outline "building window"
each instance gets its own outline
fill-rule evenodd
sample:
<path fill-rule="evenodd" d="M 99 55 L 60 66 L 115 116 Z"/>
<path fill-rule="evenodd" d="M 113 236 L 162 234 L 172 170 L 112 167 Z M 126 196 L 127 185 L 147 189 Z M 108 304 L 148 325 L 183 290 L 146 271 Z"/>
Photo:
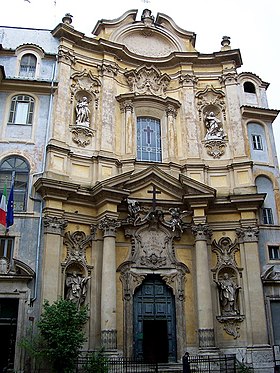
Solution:
<path fill-rule="evenodd" d="M 263 150 L 262 138 L 261 135 L 257 135 L 253 134 L 252 136 L 253 148 L 255 150 Z"/>
<path fill-rule="evenodd" d="M 160 124 L 160 120 L 155 118 L 145 117 L 138 117 L 137 120 L 137 160 L 143 161 L 160 162 L 162 158 L 161 145 L 161 137 Z"/>
<path fill-rule="evenodd" d="M 33 120 L 34 108 L 34 100 L 31 96 L 25 95 L 17 95 L 12 98 L 11 106 L 10 111 L 9 117 L 8 124 L 12 124 L 31 125 Z"/>
<path fill-rule="evenodd" d="M 273 224 L 273 216 L 272 209 L 270 208 L 263 208 L 262 210 L 263 224 Z"/>
<path fill-rule="evenodd" d="M 10 263 L 13 257 L 14 239 L 15 238 L 7 237 L 0 237 L 0 257 L 4 257 L 8 259 Z"/>
<path fill-rule="evenodd" d="M 34 77 L 35 75 L 37 62 L 37 58 L 32 54 L 25 54 L 21 59 L 20 63 L 20 67 L 19 76 L 24 77 Z"/>
<path fill-rule="evenodd" d="M 13 171 L 15 176 L 14 179 L 14 211 L 25 211 L 26 209 L 28 190 L 28 184 L 29 174 L 30 168 L 27 162 L 21 157 L 14 156 L 4 159 L 0 165 L 0 190 L 3 191 L 5 182 L 7 186 L 7 194 L 9 195 L 12 179 Z"/>
<path fill-rule="evenodd" d="M 280 247 L 278 246 L 268 246 L 269 259 L 272 260 L 280 260 Z"/>
<path fill-rule="evenodd" d="M 243 88 L 244 86 L 244 92 L 249 93 L 256 93 L 256 89 L 254 84 L 251 82 L 247 81 L 246 83 L 245 81 Z"/>

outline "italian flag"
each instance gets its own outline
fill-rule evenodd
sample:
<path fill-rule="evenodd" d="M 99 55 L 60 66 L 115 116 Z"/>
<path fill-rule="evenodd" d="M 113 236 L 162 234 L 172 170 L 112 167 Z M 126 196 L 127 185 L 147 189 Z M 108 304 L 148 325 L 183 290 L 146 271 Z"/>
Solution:
<path fill-rule="evenodd" d="M 6 225 L 7 207 L 7 191 L 6 184 L 5 182 L 3 193 L 1 198 L 0 207 L 0 224 L 2 224 L 6 229 Z"/>

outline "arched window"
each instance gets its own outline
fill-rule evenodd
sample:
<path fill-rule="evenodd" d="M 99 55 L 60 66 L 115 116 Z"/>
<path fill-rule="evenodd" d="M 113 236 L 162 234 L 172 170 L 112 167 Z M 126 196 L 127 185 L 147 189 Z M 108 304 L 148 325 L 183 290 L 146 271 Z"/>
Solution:
<path fill-rule="evenodd" d="M 145 117 L 137 117 L 137 160 L 144 161 L 157 162 L 161 162 L 162 158 L 161 143 L 161 135 L 160 120 L 155 118 Z"/>
<path fill-rule="evenodd" d="M 21 59 L 20 64 L 19 76 L 24 77 L 34 77 L 35 75 L 37 62 L 37 58 L 32 54 L 28 53 L 28 54 L 23 55 Z"/>
<path fill-rule="evenodd" d="M 12 98 L 11 106 L 10 111 L 9 117 L 8 124 L 12 124 L 31 125 L 33 120 L 34 106 L 34 100 L 35 99 L 30 96 L 26 95 L 17 95 Z"/>
<path fill-rule="evenodd" d="M 28 182 L 30 169 L 29 165 L 26 160 L 21 157 L 17 156 L 11 156 L 3 160 L 0 165 L 0 190 L 3 191 L 5 182 L 7 186 L 7 193 L 8 195 L 11 187 L 12 178 L 13 172 L 15 176 L 14 183 L 14 211 L 25 211 L 26 209 L 28 190 Z"/>
<path fill-rule="evenodd" d="M 243 88 L 244 86 L 244 92 L 249 93 L 254 93 L 254 94 L 256 93 L 256 89 L 254 84 L 252 82 L 248 81 L 246 83 L 245 81 Z"/>

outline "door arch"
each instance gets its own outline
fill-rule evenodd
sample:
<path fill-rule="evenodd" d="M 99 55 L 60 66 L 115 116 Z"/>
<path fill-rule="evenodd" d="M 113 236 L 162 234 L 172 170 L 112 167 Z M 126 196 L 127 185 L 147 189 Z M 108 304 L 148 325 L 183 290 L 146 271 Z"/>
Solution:
<path fill-rule="evenodd" d="M 143 359 L 147 361 L 168 362 L 176 361 L 177 350 L 176 345 L 176 317 L 174 296 L 171 288 L 166 285 L 159 275 L 148 275 L 139 287 L 135 291 L 133 299 L 133 327 L 134 353 L 135 357 Z"/>

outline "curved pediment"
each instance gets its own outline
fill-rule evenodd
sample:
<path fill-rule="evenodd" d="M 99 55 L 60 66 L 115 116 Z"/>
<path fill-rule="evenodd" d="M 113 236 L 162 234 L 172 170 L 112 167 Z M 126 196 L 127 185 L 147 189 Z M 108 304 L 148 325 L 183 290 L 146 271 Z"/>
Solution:
<path fill-rule="evenodd" d="M 162 57 L 167 56 L 174 52 L 180 52 L 195 51 L 194 45 L 195 43 L 195 34 L 184 30 L 180 28 L 168 17 L 163 14 L 157 14 L 156 20 L 149 9 L 145 9 L 142 13 L 140 21 L 136 21 L 137 11 L 133 10 L 127 12 L 116 20 L 102 20 L 98 22 L 92 33 L 98 38 L 103 38 L 115 43 L 121 44 L 126 46 L 128 50 L 137 55 L 148 57 Z"/>

